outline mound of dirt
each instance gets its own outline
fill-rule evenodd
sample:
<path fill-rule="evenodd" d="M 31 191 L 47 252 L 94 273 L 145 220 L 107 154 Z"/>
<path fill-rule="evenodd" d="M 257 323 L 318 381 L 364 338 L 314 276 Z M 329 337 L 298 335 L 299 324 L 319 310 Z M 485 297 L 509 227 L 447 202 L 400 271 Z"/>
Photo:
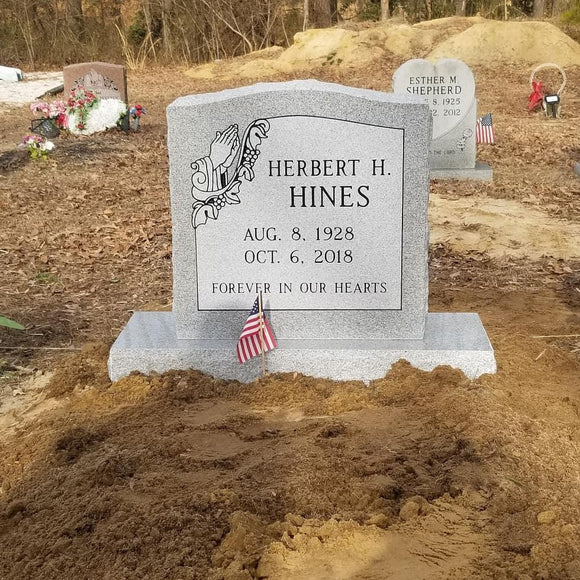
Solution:
<path fill-rule="evenodd" d="M 467 252 L 476 248 L 494 257 L 512 256 L 536 259 L 546 256 L 562 259 L 571 259 L 580 257 L 580 226 L 572 221 L 557 219 L 533 207 L 527 207 L 516 200 L 496 199 L 475 199 L 471 198 L 445 199 L 433 192 L 430 197 L 430 243 L 435 244 L 446 244 L 458 252 Z"/>
<path fill-rule="evenodd" d="M 221 61 L 196 67 L 186 72 L 188 76 L 201 79 L 235 76 L 258 79 L 281 73 L 286 74 L 326 66 L 335 66 L 340 68 L 353 69 L 370 64 L 378 59 L 393 55 L 402 59 L 406 59 L 425 56 L 436 44 L 484 20 L 478 17 L 463 18 L 452 17 L 412 26 L 396 20 L 354 28 L 335 27 L 328 29 L 312 29 L 294 35 L 294 44 L 287 49 L 273 48 L 228 61 Z"/>
<path fill-rule="evenodd" d="M 91 387 L 102 388 L 109 385 L 108 373 L 105 360 L 108 352 L 108 345 L 100 343 L 90 344 L 85 345 L 80 353 L 71 357 L 66 364 L 60 365 L 51 380 L 48 386 L 48 394 L 52 397 L 58 397 L 68 394 L 78 387 L 83 388 Z"/>
<path fill-rule="evenodd" d="M 472 382 L 458 371 L 442 366 L 427 374 L 399 361 L 384 378 L 370 384 L 323 381 L 297 374 L 274 374 L 249 384 L 217 380 L 196 371 L 176 371 L 147 377 L 135 374 L 111 385 L 96 379 L 106 359 L 106 349 L 95 346 L 70 358 L 56 373 L 61 384 L 68 377 L 67 401 L 58 409 L 21 426 L 18 435 L 0 434 L 0 532 L 3 548 L 0 554 L 0 576 L 5 580 L 79 578 L 175 580 L 323 580 L 420 578 L 453 580 L 539 577 L 574 580 L 580 551 L 576 539 L 580 523 L 579 501 L 578 396 L 571 391 L 579 368 L 572 355 L 547 347 L 541 360 L 536 357 L 538 342 L 495 338 L 501 372 Z M 525 381 L 527 393 L 517 395 Z"/>
<path fill-rule="evenodd" d="M 186 75 L 200 79 L 238 77 L 257 80 L 279 74 L 290 74 L 326 66 L 334 66 L 343 69 L 354 69 L 366 66 L 383 58 L 394 57 L 399 59 L 426 58 L 434 60 L 441 58 L 457 58 L 471 65 L 495 62 L 518 63 L 555 62 L 563 66 L 580 65 L 580 45 L 554 26 L 545 22 L 506 22 L 488 21 L 480 17 L 452 17 L 418 23 L 412 26 L 395 20 L 358 28 L 335 27 L 328 29 L 312 29 L 295 35 L 293 45 L 285 50 L 275 47 L 236 59 L 206 64 L 187 71 Z"/>
<path fill-rule="evenodd" d="M 278 62 L 300 68 L 325 65 L 335 65 L 354 68 L 367 65 L 389 52 L 404 59 L 424 54 L 440 41 L 452 34 L 471 25 L 470 19 L 465 18 L 451 26 L 447 24 L 427 29 L 399 23 L 384 23 L 358 31 L 340 28 L 308 30 L 295 35 L 293 44 L 279 56 Z"/>
<path fill-rule="evenodd" d="M 551 62 L 564 66 L 580 66 L 580 45 L 549 22 L 511 22 L 485 21 L 474 25 L 467 30 L 447 39 L 430 52 L 427 58 L 434 61 L 443 58 L 457 58 L 470 65 L 485 64 L 492 62 L 520 62 L 536 64 L 544 62 Z"/>
<path fill-rule="evenodd" d="M 271 47 L 263 50 L 256 51 L 244 56 L 228 60 L 219 60 L 200 65 L 186 71 L 185 75 L 192 78 L 199 79 L 213 79 L 219 77 L 228 78 L 237 75 L 244 78 L 260 78 L 269 76 L 282 71 L 281 65 L 278 64 L 276 59 L 285 51 L 282 47 Z"/>
<path fill-rule="evenodd" d="M 430 513 L 423 518 L 408 525 L 399 525 L 395 529 L 383 530 L 374 525 L 362 525 L 352 521 L 320 520 L 305 520 L 303 524 L 283 536 L 281 541 L 270 543 L 261 558 L 257 570 L 257 577 L 272 580 L 350 580 L 356 578 L 431 578 L 435 574 L 449 578 L 452 572 L 468 566 L 484 543 L 483 535 L 473 531 L 468 521 L 468 510 L 455 505 L 450 511 L 450 503 L 437 500 L 435 507 L 427 503 Z M 443 528 L 461 541 L 441 541 L 440 532 Z M 406 528 L 415 530 L 411 534 Z M 409 500 L 406 505 L 415 503 Z"/>

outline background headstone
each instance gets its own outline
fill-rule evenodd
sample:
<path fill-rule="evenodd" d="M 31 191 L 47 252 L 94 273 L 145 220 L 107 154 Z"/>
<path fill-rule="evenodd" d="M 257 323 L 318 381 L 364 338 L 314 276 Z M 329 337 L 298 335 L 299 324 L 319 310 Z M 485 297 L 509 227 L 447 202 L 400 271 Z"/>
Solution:
<path fill-rule="evenodd" d="M 393 92 L 421 97 L 429 106 L 433 120 L 433 129 L 429 160 L 432 176 L 487 179 L 491 178 L 490 170 L 485 172 L 476 162 L 476 144 L 475 133 L 477 106 L 475 95 L 475 81 L 472 71 L 464 62 L 454 59 L 443 59 L 434 64 L 424 59 L 413 59 L 403 64 L 393 75 Z"/>
<path fill-rule="evenodd" d="M 477 314 L 427 314 L 428 282 L 427 260 L 428 150 L 431 120 L 429 108 L 415 96 L 391 95 L 311 81 L 269 84 L 181 98 L 168 107 L 168 139 L 173 230 L 174 303 L 172 313 L 136 313 L 112 348 L 108 366 L 113 379 L 133 370 L 149 371 L 192 366 L 218 376 L 248 380 L 256 377 L 258 360 L 238 365 L 235 344 L 258 291 L 263 291 L 264 305 L 280 347 L 267 355 L 271 371 L 298 371 L 331 378 L 368 380 L 382 376 L 391 364 L 402 357 L 423 368 L 452 363 L 473 376 L 495 370 L 494 355 Z"/>
<path fill-rule="evenodd" d="M 100 62 L 91 62 L 89 63 L 81 63 L 67 66 L 63 70 L 65 96 L 67 96 L 74 87 L 81 86 L 91 91 L 101 98 L 114 98 L 119 99 L 127 103 L 127 90 L 126 71 L 125 66 Z"/>
<path fill-rule="evenodd" d="M 23 74 L 21 70 L 17 68 L 2 66 L 0 66 L 0 81 L 13 82 L 17 82 L 23 80 Z"/>

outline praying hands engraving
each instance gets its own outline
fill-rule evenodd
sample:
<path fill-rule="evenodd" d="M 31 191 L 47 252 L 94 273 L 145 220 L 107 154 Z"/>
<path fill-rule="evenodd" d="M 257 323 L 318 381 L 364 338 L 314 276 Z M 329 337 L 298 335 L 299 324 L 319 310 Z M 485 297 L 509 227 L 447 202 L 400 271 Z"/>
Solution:
<path fill-rule="evenodd" d="M 270 126 L 268 120 L 261 119 L 253 122 L 248 126 L 241 140 L 238 131 L 238 126 L 234 124 L 230 125 L 226 130 L 217 133 L 210 146 L 208 155 L 191 163 L 193 171 L 192 180 L 192 195 L 194 199 L 192 217 L 192 226 L 196 228 L 207 223 L 208 219 L 216 220 L 219 215 L 219 211 L 227 205 L 239 204 L 241 200 L 238 196 L 242 180 L 252 181 L 255 175 L 253 169 L 254 164 L 258 157 L 259 151 L 258 147 L 267 136 Z M 237 162 L 230 176 L 229 169 L 233 166 L 237 158 Z"/>
<path fill-rule="evenodd" d="M 216 137 L 210 146 L 210 152 L 209 157 L 215 167 L 221 167 L 225 169 L 230 167 L 238 151 L 240 144 L 237 125 L 230 125 L 223 133 L 217 132 Z"/>

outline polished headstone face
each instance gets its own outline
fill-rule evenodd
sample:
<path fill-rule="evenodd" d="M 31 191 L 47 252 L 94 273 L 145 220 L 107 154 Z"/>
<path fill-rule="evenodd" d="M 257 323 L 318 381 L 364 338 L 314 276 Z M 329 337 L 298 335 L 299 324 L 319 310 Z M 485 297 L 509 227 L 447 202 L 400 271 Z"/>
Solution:
<path fill-rule="evenodd" d="M 127 102 L 127 92 L 126 71 L 125 66 L 100 62 L 92 62 L 88 63 L 81 63 L 68 66 L 63 69 L 64 91 L 66 97 L 74 87 L 80 86 L 91 91 L 101 98 L 115 98 Z"/>
<path fill-rule="evenodd" d="M 476 116 L 475 81 L 472 71 L 464 62 L 454 59 L 443 59 L 434 64 L 422 59 L 413 59 L 403 64 L 393 75 L 393 92 L 418 96 L 428 104 L 433 118 L 433 132 L 430 153 L 430 165 L 432 169 L 445 168 L 473 168 L 475 164 L 475 126 Z"/>
<path fill-rule="evenodd" d="M 174 309 L 178 338 L 236 338 L 257 293 L 261 291 L 277 338 L 422 338 L 427 304 L 427 225 L 428 169 L 426 158 L 430 132 L 430 111 L 417 97 L 388 95 L 311 81 L 296 81 L 180 98 L 168 108 L 168 119 L 173 231 L 174 281 Z"/>
<path fill-rule="evenodd" d="M 196 238 L 198 306 L 202 311 L 233 310 L 245 307 L 261 283 L 266 299 L 279 310 L 300 310 L 304 308 L 320 310 L 399 310 L 401 306 L 403 167 L 403 129 L 383 127 L 309 115 L 276 117 L 255 122 L 263 137 L 256 150 L 252 183 L 235 184 L 238 203 L 225 205 L 218 209 L 216 217 L 206 215 L 207 205 L 196 210 Z M 209 152 L 208 160 L 215 169 L 216 165 Z M 194 175 L 205 178 L 202 168 Z M 367 146 L 361 156 L 361 142 Z M 242 139 L 235 128 L 235 139 Z M 223 244 L 226 239 L 232 240 L 233 244 Z"/>

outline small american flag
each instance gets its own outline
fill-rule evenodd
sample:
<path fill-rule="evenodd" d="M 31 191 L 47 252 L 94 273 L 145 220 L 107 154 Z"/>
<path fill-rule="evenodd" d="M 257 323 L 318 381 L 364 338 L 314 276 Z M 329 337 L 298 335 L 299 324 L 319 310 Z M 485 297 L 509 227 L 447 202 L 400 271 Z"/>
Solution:
<path fill-rule="evenodd" d="M 488 113 L 477 120 L 476 125 L 476 143 L 480 143 L 495 144 L 495 133 L 494 133 L 492 117 L 491 113 Z"/>
<path fill-rule="evenodd" d="M 276 348 L 277 344 L 274 336 L 267 320 L 260 308 L 260 297 L 257 297 L 244 326 L 237 344 L 237 354 L 239 362 L 243 363 L 256 356 L 262 354 L 262 332 L 260 322 L 262 319 L 263 335 L 263 353 Z"/>

